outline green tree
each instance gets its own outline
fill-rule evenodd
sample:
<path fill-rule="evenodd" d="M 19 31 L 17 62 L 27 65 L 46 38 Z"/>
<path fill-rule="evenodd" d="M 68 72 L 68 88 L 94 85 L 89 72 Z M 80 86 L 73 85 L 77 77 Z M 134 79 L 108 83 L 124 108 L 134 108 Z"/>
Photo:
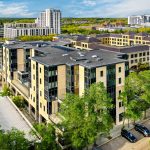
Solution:
<path fill-rule="evenodd" d="M 24 98 L 23 97 L 19 95 L 20 96 L 14 96 L 12 99 L 16 106 L 20 108 L 24 108 L 25 104 L 24 102 Z"/>
<path fill-rule="evenodd" d="M 35 143 L 36 149 L 37 150 L 58 150 L 60 149 L 57 143 L 56 144 L 56 139 L 55 128 L 50 124 L 44 125 L 46 124 L 37 124 L 34 126 L 36 130 L 40 135 L 42 138 L 40 143 L 38 144 Z"/>
<path fill-rule="evenodd" d="M 0 130 L 0 148 L 6 150 L 28 150 L 30 146 L 30 142 L 25 138 L 24 133 L 16 129 L 12 129 L 12 130 L 5 132 L 2 130 Z"/>
<path fill-rule="evenodd" d="M 61 106 L 61 113 L 64 117 L 65 118 L 63 122 L 64 125 L 68 133 L 73 147 L 78 148 L 76 149 L 81 149 L 88 146 L 90 144 L 94 143 L 97 138 L 98 135 L 107 134 L 108 134 L 110 130 L 113 126 L 113 121 L 110 114 L 110 109 L 112 109 L 112 101 L 110 97 L 108 95 L 103 83 L 98 83 L 96 84 L 92 84 L 89 89 L 86 89 L 84 95 L 81 97 L 78 96 L 73 94 L 68 94 L 64 100 L 62 105 Z"/>
<path fill-rule="evenodd" d="M 12 94 L 12 93 L 9 87 L 5 84 L 3 87 L 2 92 L 0 92 L 0 96 L 3 96 L 1 97 L 6 96 L 11 96 Z"/>
<path fill-rule="evenodd" d="M 146 116 L 146 111 L 149 107 L 150 101 L 150 96 L 149 92 L 150 88 L 150 81 L 149 76 L 150 78 L 150 71 L 144 71 L 137 74 L 138 73 L 131 73 L 126 79 L 125 86 L 125 90 L 121 94 L 119 97 L 119 99 L 123 101 L 125 113 L 124 111 L 124 119 L 126 118 L 135 121 L 141 118 L 142 116 L 143 110 L 145 113 L 145 118 Z M 123 125 L 124 127 L 124 124 Z"/>

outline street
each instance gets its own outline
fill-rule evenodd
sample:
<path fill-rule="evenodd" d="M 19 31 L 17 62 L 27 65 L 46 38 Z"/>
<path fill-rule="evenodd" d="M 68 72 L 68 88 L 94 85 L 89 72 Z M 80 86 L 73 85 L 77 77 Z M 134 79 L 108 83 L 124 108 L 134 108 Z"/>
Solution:
<path fill-rule="evenodd" d="M 121 136 L 120 136 L 117 138 L 111 141 L 106 144 L 105 143 L 102 147 L 101 145 L 102 150 L 150 150 L 150 137 L 145 137 L 140 133 L 138 132 L 133 129 L 133 130 L 130 131 L 135 135 L 138 140 L 136 143 L 131 143 Z M 144 124 L 149 130 L 150 128 L 150 120 L 149 120 L 145 122 Z"/>

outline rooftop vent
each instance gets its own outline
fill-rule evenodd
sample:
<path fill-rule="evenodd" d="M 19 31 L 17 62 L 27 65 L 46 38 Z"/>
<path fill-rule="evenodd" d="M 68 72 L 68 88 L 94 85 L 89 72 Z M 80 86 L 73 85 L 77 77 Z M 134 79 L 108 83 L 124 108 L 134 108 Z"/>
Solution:
<path fill-rule="evenodd" d="M 37 44 L 36 47 L 41 47 L 41 44 Z"/>
<path fill-rule="evenodd" d="M 62 54 L 62 56 L 68 56 L 68 54 Z"/>
<path fill-rule="evenodd" d="M 92 55 L 92 58 L 97 58 L 99 56 L 95 55 Z"/>
<path fill-rule="evenodd" d="M 79 57 L 84 57 L 85 55 L 80 52 L 77 53 L 81 56 Z"/>

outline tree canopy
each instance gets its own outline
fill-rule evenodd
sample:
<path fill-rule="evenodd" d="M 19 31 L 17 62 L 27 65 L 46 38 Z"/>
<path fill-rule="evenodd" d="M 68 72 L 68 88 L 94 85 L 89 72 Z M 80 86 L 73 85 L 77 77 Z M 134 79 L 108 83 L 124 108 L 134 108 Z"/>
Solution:
<path fill-rule="evenodd" d="M 63 115 L 64 119 L 63 123 L 70 137 L 69 137 L 71 141 L 73 147 L 80 149 L 84 147 L 86 147 L 90 144 L 94 143 L 98 135 L 103 134 L 108 134 L 110 130 L 113 126 L 113 121 L 110 114 L 110 109 L 112 109 L 112 100 L 107 93 L 107 92 L 103 84 L 104 83 L 98 83 L 90 86 L 90 88 L 85 90 L 85 92 L 82 97 L 72 94 L 68 94 L 64 100 L 62 105 L 61 106 L 61 114 Z"/>

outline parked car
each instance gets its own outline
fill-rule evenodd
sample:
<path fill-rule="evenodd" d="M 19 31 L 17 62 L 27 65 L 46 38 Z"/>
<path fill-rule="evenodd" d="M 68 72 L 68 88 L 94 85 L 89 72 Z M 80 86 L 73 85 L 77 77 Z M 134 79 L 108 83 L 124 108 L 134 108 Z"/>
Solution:
<path fill-rule="evenodd" d="M 139 124 L 135 124 L 135 127 L 134 127 L 136 131 L 140 132 L 141 133 L 146 137 L 150 136 L 150 132 L 149 129 L 148 129 L 143 125 Z"/>
<path fill-rule="evenodd" d="M 132 143 L 133 143 L 137 142 L 137 138 L 130 132 L 125 129 L 122 129 L 121 133 L 122 137 L 124 137 L 129 141 Z"/>

